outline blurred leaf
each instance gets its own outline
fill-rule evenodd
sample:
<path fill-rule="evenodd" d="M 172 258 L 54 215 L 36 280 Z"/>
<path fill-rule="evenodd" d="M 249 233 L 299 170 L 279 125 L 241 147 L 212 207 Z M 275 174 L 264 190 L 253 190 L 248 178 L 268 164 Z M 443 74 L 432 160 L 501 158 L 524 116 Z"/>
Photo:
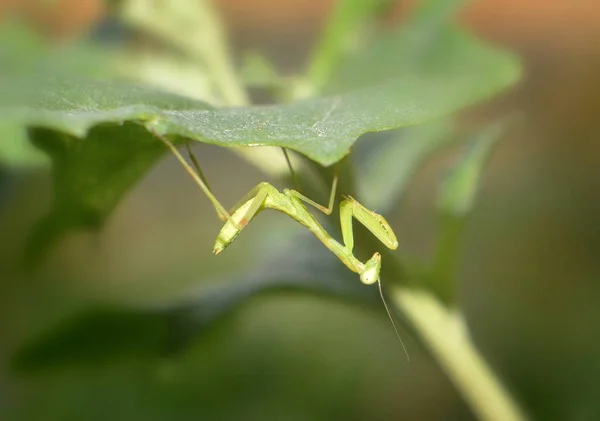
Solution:
<path fill-rule="evenodd" d="M 276 69 L 266 56 L 256 51 L 249 51 L 244 54 L 241 73 L 241 76 L 246 86 L 253 87 L 278 87 L 282 82 Z"/>
<path fill-rule="evenodd" d="M 0 165 L 0 215 L 2 214 L 5 205 L 10 201 L 12 194 L 14 190 L 14 181 L 12 178 L 10 173 L 4 168 Z"/>
<path fill-rule="evenodd" d="M 489 126 L 482 130 L 466 143 L 466 149 L 462 157 L 440 185 L 437 199 L 438 217 L 440 229 L 430 276 L 434 290 L 446 301 L 452 301 L 453 295 L 453 286 L 452 279 L 457 262 L 460 249 L 460 241 L 467 215 L 473 208 L 484 168 L 495 144 L 503 136 L 514 121 L 513 119 L 506 119 Z"/>
<path fill-rule="evenodd" d="M 31 140 L 52 158 L 53 166 L 53 202 L 51 212 L 39 222 L 29 241 L 25 256 L 26 262 L 34 262 L 42 256 L 57 239 L 69 229 L 96 227 L 100 225 L 122 196 L 156 161 L 164 151 L 164 146 L 155 140 L 142 126 L 132 123 L 127 123 L 120 125 L 99 125 L 90 130 L 84 142 L 73 136 L 42 128 L 30 129 Z"/>
<path fill-rule="evenodd" d="M 203 288 L 195 299 L 193 294 L 188 294 L 192 299 L 192 306 L 198 314 L 202 314 L 202 319 L 211 320 L 218 314 L 229 310 L 230 306 L 235 306 L 253 294 L 274 290 L 304 291 L 328 295 L 337 298 L 377 303 L 379 299 L 376 289 L 363 286 L 357 275 L 351 272 L 341 263 L 310 234 L 303 231 L 296 235 L 279 238 L 272 237 L 269 245 L 264 254 L 270 256 L 258 268 L 242 275 L 215 281 L 215 288 Z"/>
<path fill-rule="evenodd" d="M 8 17 L 0 26 L 0 56 L 3 60 L 0 63 L 0 69 L 3 73 L 10 69 L 22 70 L 22 64 L 28 62 L 33 57 L 45 50 L 46 46 L 44 39 L 29 26 L 23 22 L 17 19 Z"/>
<path fill-rule="evenodd" d="M 212 83 L 218 97 L 211 99 L 234 106 L 243 106 L 249 103 L 246 92 L 235 70 L 223 23 L 217 12 L 215 3 L 210 0 L 172 0 L 167 2 L 159 0 L 128 0 L 122 4 L 120 16 L 127 24 L 131 25 L 176 48 L 192 59 Z"/>
<path fill-rule="evenodd" d="M 413 12 L 407 24 L 404 29 L 406 36 L 412 38 L 413 42 L 417 42 L 421 47 L 425 45 L 423 40 L 427 39 L 434 42 L 442 29 L 469 0 L 425 0 L 420 2 Z"/>
<path fill-rule="evenodd" d="M 130 51 L 124 52 L 117 66 L 119 70 L 127 79 L 146 84 L 174 93 L 215 104 L 218 96 L 212 83 L 204 72 L 200 69 L 197 63 L 186 58 L 170 53 L 162 52 L 157 49 L 149 49 L 142 51 Z"/>
<path fill-rule="evenodd" d="M 360 164 L 360 176 L 357 180 L 359 187 L 361 201 L 370 208 L 383 212 L 397 202 L 408 187 L 412 177 L 425 158 L 442 146 L 454 139 L 455 129 L 449 120 L 440 120 L 435 122 L 396 131 L 389 138 L 374 145 L 364 162 Z"/>
<path fill-rule="evenodd" d="M 320 91 L 328 80 L 341 59 L 363 34 L 363 25 L 370 20 L 378 12 L 393 2 L 389 0 L 337 0 L 331 16 L 328 21 L 323 34 L 313 51 L 307 77 L 309 82 L 316 91 Z"/>
<path fill-rule="evenodd" d="M 454 12 L 463 4 L 465 0 L 428 0 L 420 3 L 407 21 L 401 26 L 392 30 L 382 30 L 369 42 L 365 42 L 357 49 L 342 60 L 325 87 L 325 92 L 340 92 L 408 75 L 419 75 L 425 78 L 441 74 L 451 74 L 455 72 L 472 72 L 472 77 L 478 78 L 476 67 L 468 63 L 484 63 L 497 53 L 473 37 L 468 35 L 449 22 Z M 513 61 L 514 71 L 518 73 L 518 64 Z"/>
<path fill-rule="evenodd" d="M 40 337 L 22 347 L 13 359 L 12 364 L 15 369 L 25 371 L 76 365 L 104 364 L 131 358 L 150 358 L 159 356 L 164 350 L 169 334 L 168 318 L 160 313 L 129 311 L 118 309 L 97 309 L 68 320 Z"/>
<path fill-rule="evenodd" d="M 0 166 L 17 167 L 25 167 L 45 165 L 49 165 L 49 160 L 47 156 L 28 141 L 26 131 L 22 126 L 14 124 L 0 124 Z"/>
<path fill-rule="evenodd" d="M 65 72 L 69 75 L 96 77 L 107 77 L 116 75 L 116 64 L 119 56 L 112 51 L 98 44 L 91 43 L 87 40 L 80 40 L 59 45 L 50 43 L 27 24 L 18 20 L 8 20 L 0 26 L 0 77 L 17 77 L 46 78 L 59 75 L 65 76 Z M 4 98 L 8 101 L 12 98 Z"/>
<path fill-rule="evenodd" d="M 507 127 L 507 121 L 501 121 L 484 129 L 467 142 L 465 151 L 461 159 L 445 178 L 440 187 L 437 202 L 437 207 L 441 213 L 458 217 L 463 217 L 472 209 L 480 183 L 480 178 L 488 158 L 495 143 L 505 134 Z"/>

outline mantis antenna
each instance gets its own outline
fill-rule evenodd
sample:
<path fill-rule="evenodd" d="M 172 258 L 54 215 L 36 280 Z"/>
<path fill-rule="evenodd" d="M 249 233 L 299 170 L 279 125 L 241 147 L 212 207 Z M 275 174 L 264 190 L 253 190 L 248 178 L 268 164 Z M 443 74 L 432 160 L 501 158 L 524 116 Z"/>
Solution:
<path fill-rule="evenodd" d="M 378 288 L 383 305 L 397 337 L 407 358 L 407 362 L 410 362 L 410 357 L 406 346 L 399 333 L 399 329 L 397 327 L 395 322 L 391 311 L 384 296 L 383 292 L 381 279 L 379 278 L 377 282 L 378 284 Z"/>
<path fill-rule="evenodd" d="M 268 208 L 284 213 L 308 229 L 347 267 L 358 274 L 362 283 L 369 285 L 377 282 L 382 302 L 409 362 L 410 358 L 400 335 L 390 309 L 384 297 L 380 276 L 381 264 L 381 255 L 377 252 L 367 261 L 363 263 L 353 255 L 354 240 L 352 222 L 354 218 L 361 223 L 388 248 L 395 250 L 398 246 L 398 242 L 392 229 L 384 217 L 366 208 L 352 197 L 345 197 L 340 204 L 340 221 L 343 240 L 343 245 L 336 240 L 325 230 L 308 210 L 305 203 L 314 207 L 327 215 L 332 213 L 337 187 L 338 175 L 334 176 L 328 207 L 316 203 L 296 190 L 284 189 L 282 192 L 268 182 L 260 183 L 252 189 L 240 200 L 231 213 L 227 211 L 215 197 L 205 181 L 197 161 L 188 146 L 188 151 L 196 171 L 192 168 L 169 140 L 155 132 L 152 133 L 167 146 L 210 200 L 219 216 L 225 223 L 218 235 L 213 250 L 216 255 L 222 252 L 261 211 Z M 293 171 L 287 151 L 283 151 L 291 170 Z"/>

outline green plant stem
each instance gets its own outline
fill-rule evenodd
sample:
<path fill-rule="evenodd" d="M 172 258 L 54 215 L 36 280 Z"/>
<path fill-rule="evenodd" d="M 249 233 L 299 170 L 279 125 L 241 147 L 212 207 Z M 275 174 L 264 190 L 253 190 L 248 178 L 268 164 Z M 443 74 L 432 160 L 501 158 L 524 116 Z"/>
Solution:
<path fill-rule="evenodd" d="M 245 106 L 250 103 L 245 89 L 233 66 L 232 60 L 222 23 L 209 0 L 196 0 L 192 2 L 185 0 L 174 0 L 170 2 L 161 2 L 149 0 L 128 0 L 122 5 L 121 14 L 126 22 L 175 46 L 197 62 L 200 69 L 204 70 L 218 89 L 223 101 L 229 106 Z"/>
<path fill-rule="evenodd" d="M 203 70 L 219 92 L 225 106 L 250 106 L 250 100 L 242 81 L 235 69 L 222 22 L 211 2 L 207 0 L 196 0 L 192 2 L 185 0 L 175 0 L 171 2 L 159 2 L 147 0 L 126 0 L 122 6 L 121 15 L 126 22 L 175 46 L 195 60 L 199 68 L 199 72 Z M 280 177 L 287 173 L 288 167 L 278 147 L 241 148 L 231 147 L 234 152 L 267 174 L 273 177 Z M 301 164 L 296 162 L 296 167 Z"/>
<path fill-rule="evenodd" d="M 363 34 L 363 25 L 371 20 L 375 14 L 393 2 L 387 0 L 338 0 L 334 3 L 332 12 L 324 31 L 312 54 L 307 71 L 307 79 L 299 88 L 296 93 L 297 97 L 309 96 L 320 92 L 338 65 L 344 54 L 350 49 L 352 44 L 356 44 Z"/>
<path fill-rule="evenodd" d="M 527 419 L 479 353 L 468 336 L 467 329 L 461 316 L 458 312 L 450 310 L 438 301 L 433 294 L 423 290 L 394 286 L 391 293 L 392 300 L 411 322 L 423 341 L 479 419 L 486 421 L 522 421 Z"/>
<path fill-rule="evenodd" d="M 251 104 L 246 90 L 241 79 L 236 72 L 233 62 L 229 44 L 221 20 L 212 3 L 207 0 L 196 0 L 198 6 L 201 10 L 200 15 L 204 17 L 202 32 L 206 39 L 206 43 L 202 43 L 207 47 L 202 49 L 201 53 L 206 64 L 210 70 L 211 79 L 215 82 L 222 94 L 227 104 L 233 106 L 247 106 Z"/>

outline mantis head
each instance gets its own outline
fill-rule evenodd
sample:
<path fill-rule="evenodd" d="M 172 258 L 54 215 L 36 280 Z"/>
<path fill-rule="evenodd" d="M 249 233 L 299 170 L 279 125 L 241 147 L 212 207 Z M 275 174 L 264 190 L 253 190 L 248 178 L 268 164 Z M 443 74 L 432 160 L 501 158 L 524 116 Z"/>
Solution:
<path fill-rule="evenodd" d="M 379 253 L 375 253 L 365 264 L 364 270 L 360 272 L 360 279 L 362 283 L 366 285 L 370 285 L 374 283 L 379 279 L 379 275 L 381 267 L 381 256 Z"/>

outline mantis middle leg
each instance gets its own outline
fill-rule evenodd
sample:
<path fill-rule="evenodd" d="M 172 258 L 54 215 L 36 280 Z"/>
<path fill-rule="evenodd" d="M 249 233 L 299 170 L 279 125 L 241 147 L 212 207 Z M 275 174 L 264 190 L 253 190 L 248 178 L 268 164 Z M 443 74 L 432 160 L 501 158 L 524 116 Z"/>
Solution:
<path fill-rule="evenodd" d="M 156 132 L 153 132 L 154 136 L 158 138 L 175 156 L 184 168 L 199 186 L 211 202 L 215 209 L 218 216 L 221 220 L 227 220 L 231 221 L 231 216 L 214 195 L 206 182 L 203 174 L 195 158 L 191 159 L 198 172 L 194 170 L 180 153 L 170 140 Z M 188 145 L 188 151 L 192 157 L 191 151 Z"/>

